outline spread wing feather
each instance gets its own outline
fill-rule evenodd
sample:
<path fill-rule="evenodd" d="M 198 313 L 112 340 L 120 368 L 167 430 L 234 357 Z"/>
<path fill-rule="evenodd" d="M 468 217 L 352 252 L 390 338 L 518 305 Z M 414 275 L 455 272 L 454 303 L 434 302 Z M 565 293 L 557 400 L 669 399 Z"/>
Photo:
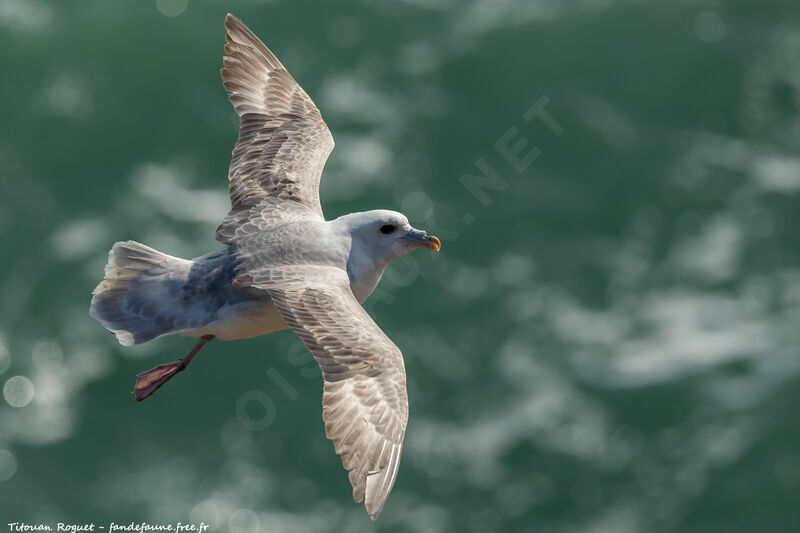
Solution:
<path fill-rule="evenodd" d="M 236 264 L 235 284 L 267 292 L 289 326 L 301 337 L 321 367 L 324 379 L 323 414 L 326 431 L 350 476 L 355 502 L 363 501 L 369 514 L 374 520 L 381 511 L 396 479 L 408 416 L 408 403 L 402 354 L 363 309 L 353 295 L 346 272 L 338 266 L 345 252 L 334 246 L 327 249 L 309 249 L 302 244 L 327 238 L 318 193 L 320 175 L 333 145 L 333 138 L 313 102 L 265 45 L 238 19 L 229 14 L 226 19 L 227 34 L 222 78 L 230 100 L 240 118 L 240 130 L 229 170 L 231 210 L 217 230 L 217 239 L 230 247 Z"/>
<path fill-rule="evenodd" d="M 228 13 L 225 23 L 227 31 L 222 79 L 236 112 L 240 117 L 239 136 L 233 151 L 229 172 L 229 187 L 232 209 L 218 230 L 217 239 L 228 244 L 227 236 L 237 231 L 228 226 L 237 226 L 244 212 L 270 211 L 276 202 L 289 205 L 301 211 L 309 211 L 322 218 L 318 192 L 320 177 L 327 158 L 334 146 L 333 138 L 314 103 L 273 54 L 249 28 L 237 18 Z"/>
<path fill-rule="evenodd" d="M 282 288 L 269 290 L 275 304 L 288 324 L 309 348 L 322 370 L 324 379 L 323 414 L 326 431 L 349 474 L 355 502 L 364 501 L 371 519 L 378 516 L 393 486 L 397 474 L 408 416 L 408 406 L 404 365 L 401 352 L 373 321 L 356 300 L 346 283 L 330 284 L 286 289 Z"/>

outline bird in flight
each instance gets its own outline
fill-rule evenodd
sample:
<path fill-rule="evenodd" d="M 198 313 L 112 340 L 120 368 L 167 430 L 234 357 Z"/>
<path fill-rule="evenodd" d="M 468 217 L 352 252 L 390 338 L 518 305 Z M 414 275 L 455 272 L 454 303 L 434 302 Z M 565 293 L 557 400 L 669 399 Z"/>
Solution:
<path fill-rule="evenodd" d="M 420 247 L 438 251 L 442 243 L 437 238 L 412 227 L 403 214 L 381 209 L 345 215 L 330 221 L 324 218 L 318 194 L 320 176 L 335 142 L 316 105 L 275 56 L 243 22 L 228 13 L 224 65 L 221 74 L 229 99 L 241 120 L 229 170 L 230 211 L 216 231 L 216 239 L 226 247 L 191 260 L 174 257 L 133 241 L 114 243 L 102 281 L 94 290 L 89 312 L 126 347 L 176 333 L 199 339 L 184 358 L 138 374 L 134 390 L 135 400 L 142 401 L 186 367 L 202 347 L 212 339 L 232 340 L 252 337 L 291 328 L 311 351 L 320 367 L 324 381 L 322 405 L 326 432 L 349 475 L 355 502 L 363 502 L 373 521 L 379 515 L 396 479 L 408 416 L 405 370 L 401 352 L 361 306 L 375 288 L 388 264 L 395 258 Z"/>

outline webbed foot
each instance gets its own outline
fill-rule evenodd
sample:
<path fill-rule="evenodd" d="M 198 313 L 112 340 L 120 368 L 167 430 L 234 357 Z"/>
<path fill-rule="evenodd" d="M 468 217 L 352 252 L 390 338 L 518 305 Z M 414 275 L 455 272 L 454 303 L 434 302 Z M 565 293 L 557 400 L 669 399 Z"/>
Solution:
<path fill-rule="evenodd" d="M 175 362 L 159 365 L 147 371 L 138 374 L 134 390 L 135 400 L 142 401 L 148 397 L 175 375 L 186 368 L 183 359 Z"/>
<path fill-rule="evenodd" d="M 147 371 L 138 374 L 136 383 L 134 389 L 135 401 L 142 401 L 151 395 L 159 388 L 175 375 L 187 368 L 192 359 L 207 342 L 215 338 L 213 335 L 207 335 L 200 338 L 199 340 L 186 357 L 175 362 L 159 365 Z"/>

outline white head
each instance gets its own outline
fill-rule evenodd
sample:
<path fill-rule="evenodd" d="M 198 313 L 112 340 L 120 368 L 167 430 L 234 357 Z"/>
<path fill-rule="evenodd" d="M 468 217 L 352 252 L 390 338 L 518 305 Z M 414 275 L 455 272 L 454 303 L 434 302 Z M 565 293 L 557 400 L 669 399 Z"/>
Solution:
<path fill-rule="evenodd" d="M 424 247 L 438 251 L 441 245 L 439 239 L 412 227 L 404 215 L 397 212 L 385 210 L 375 210 L 345 215 L 334 220 L 332 224 L 349 237 L 350 248 L 347 263 L 347 272 L 350 279 L 352 290 L 359 302 L 363 303 L 375 288 L 389 262 L 401 255 L 420 247 Z"/>
<path fill-rule="evenodd" d="M 424 247 L 437 251 L 442 247 L 439 239 L 433 236 L 428 236 L 426 232 L 414 228 L 410 225 L 406 216 L 398 212 L 387 210 L 373 210 L 364 212 L 351 214 L 340 217 L 337 221 L 345 224 L 351 236 L 352 242 L 352 252 L 368 255 L 378 268 L 383 268 L 392 260 L 419 247 Z"/>

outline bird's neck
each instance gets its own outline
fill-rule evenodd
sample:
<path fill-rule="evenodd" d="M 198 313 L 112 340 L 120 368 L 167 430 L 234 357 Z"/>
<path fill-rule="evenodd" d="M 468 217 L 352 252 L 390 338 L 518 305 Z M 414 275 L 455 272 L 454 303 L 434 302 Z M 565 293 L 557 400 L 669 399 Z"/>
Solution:
<path fill-rule="evenodd" d="M 363 303 L 373 292 L 381 278 L 386 267 L 390 261 L 388 258 L 384 260 L 376 256 L 375 251 L 353 234 L 353 229 L 358 223 L 359 214 L 352 214 L 343 216 L 329 222 L 334 233 L 340 235 L 342 239 L 348 242 L 348 254 L 346 268 L 352 291 L 359 302 Z"/>
<path fill-rule="evenodd" d="M 358 249 L 358 245 L 354 241 L 347 263 L 347 272 L 350 279 L 351 288 L 358 301 L 362 304 L 371 295 L 381 278 L 386 267 L 386 263 L 378 262 L 371 258 L 370 254 Z"/>

